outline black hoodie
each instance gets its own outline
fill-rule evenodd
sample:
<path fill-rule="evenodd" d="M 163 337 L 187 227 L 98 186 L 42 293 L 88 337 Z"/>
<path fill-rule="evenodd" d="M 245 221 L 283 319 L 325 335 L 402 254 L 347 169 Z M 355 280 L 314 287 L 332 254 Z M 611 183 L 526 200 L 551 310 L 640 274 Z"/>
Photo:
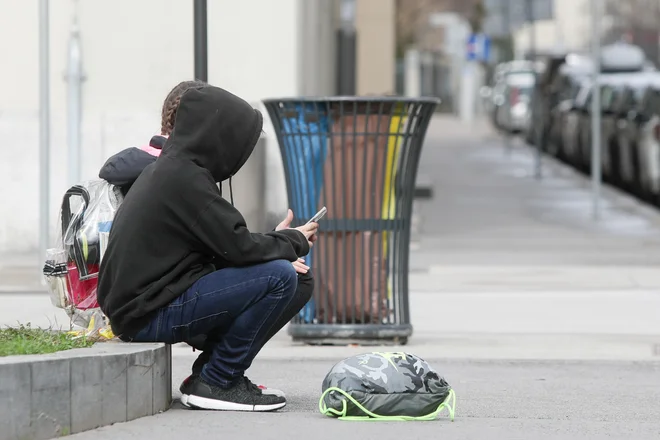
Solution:
<path fill-rule="evenodd" d="M 98 285 L 98 300 L 101 308 L 108 317 L 115 335 L 132 336 L 147 324 L 155 312 L 182 294 L 198 279 L 220 268 L 251 265 L 278 259 L 293 261 L 309 252 L 308 242 L 302 233 L 294 229 L 262 234 L 249 232 L 243 217 L 230 203 L 223 199 L 216 184 L 233 176 L 245 163 L 254 149 L 262 129 L 262 115 L 243 100 L 220 88 L 208 86 L 188 90 L 182 97 L 173 130 L 157 161 L 147 166 L 134 183 L 116 214 L 100 269 Z"/>

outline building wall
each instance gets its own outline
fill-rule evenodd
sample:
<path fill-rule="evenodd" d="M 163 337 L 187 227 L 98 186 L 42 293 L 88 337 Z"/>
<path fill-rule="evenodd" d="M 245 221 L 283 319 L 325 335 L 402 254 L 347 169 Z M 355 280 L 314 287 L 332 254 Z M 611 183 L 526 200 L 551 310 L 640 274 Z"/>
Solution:
<path fill-rule="evenodd" d="M 335 58 L 336 42 L 336 29 L 339 11 L 336 0 L 302 0 L 300 10 L 300 24 L 302 28 L 301 35 L 305 36 L 301 41 L 301 53 L 298 60 L 300 66 L 301 76 L 300 94 L 305 96 L 324 95 L 334 94 L 336 73 L 336 62 Z"/>
<path fill-rule="evenodd" d="M 538 50 L 550 50 L 562 48 L 569 50 L 582 50 L 588 47 L 591 37 L 590 10 L 589 0 L 555 0 L 555 19 L 535 22 L 536 42 Z M 514 35 L 515 47 L 517 52 L 522 54 L 530 48 L 530 26 L 524 25 Z"/>
<path fill-rule="evenodd" d="M 162 100 L 177 82 L 193 78 L 193 5 L 191 1 L 169 0 L 84 0 L 79 7 L 84 69 L 87 77 L 83 90 L 82 155 L 83 179 L 95 178 L 106 158 L 123 148 L 143 144 L 159 129 Z M 326 69 L 330 62 L 316 54 L 317 62 L 305 65 L 304 60 L 312 52 L 332 54 L 332 38 L 320 13 L 326 13 L 321 0 L 209 0 L 208 8 L 209 82 L 234 92 L 258 106 L 261 98 L 329 93 L 327 87 L 334 80 L 312 66 Z M 38 108 L 38 1 L 0 0 L 0 57 L 6 62 L 0 70 L 0 158 L 0 210 L 0 253 L 35 250 L 38 242 L 39 205 Z M 61 197 L 67 188 L 66 123 L 66 85 L 63 79 L 67 58 L 67 44 L 72 14 L 72 0 L 50 1 L 51 168 L 50 191 L 51 226 L 54 233 Z M 285 212 L 287 203 L 281 161 L 271 125 L 267 122 L 264 128 L 267 139 L 267 209 L 272 212 Z M 314 44 L 303 44 L 312 30 Z M 304 13 L 316 18 L 303 24 Z"/>

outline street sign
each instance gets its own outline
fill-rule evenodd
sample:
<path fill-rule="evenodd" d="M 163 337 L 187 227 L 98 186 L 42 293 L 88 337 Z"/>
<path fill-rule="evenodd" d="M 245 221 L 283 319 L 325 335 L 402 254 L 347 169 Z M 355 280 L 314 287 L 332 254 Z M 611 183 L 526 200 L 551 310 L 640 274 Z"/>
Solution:
<path fill-rule="evenodd" d="M 490 57 L 491 39 L 484 34 L 471 34 L 468 39 L 467 44 L 467 59 L 470 61 L 488 61 Z"/>

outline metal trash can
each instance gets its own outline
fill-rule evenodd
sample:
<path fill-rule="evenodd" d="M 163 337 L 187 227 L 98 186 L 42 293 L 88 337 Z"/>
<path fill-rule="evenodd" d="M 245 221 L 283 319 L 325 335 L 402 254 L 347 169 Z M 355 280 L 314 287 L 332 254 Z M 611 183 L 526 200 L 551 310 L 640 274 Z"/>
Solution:
<path fill-rule="evenodd" d="M 263 100 L 275 128 L 283 160 L 289 203 L 294 212 L 296 225 L 304 224 L 321 206 L 327 206 L 328 212 L 320 222 L 319 239 L 307 260 L 315 275 L 315 291 L 313 299 L 289 325 L 289 333 L 294 340 L 313 344 L 384 343 L 404 344 L 412 333 L 408 303 L 409 250 L 412 204 L 419 158 L 427 128 L 439 100 L 434 98 L 413 99 L 394 97 L 335 97 L 298 99 L 292 98 Z"/>

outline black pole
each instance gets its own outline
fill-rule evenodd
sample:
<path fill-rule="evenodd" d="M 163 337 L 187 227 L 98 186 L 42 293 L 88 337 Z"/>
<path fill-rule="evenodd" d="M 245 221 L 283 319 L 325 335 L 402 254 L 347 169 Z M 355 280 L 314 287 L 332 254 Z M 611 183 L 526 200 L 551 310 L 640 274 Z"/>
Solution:
<path fill-rule="evenodd" d="M 336 93 L 340 95 L 352 95 L 356 94 L 356 37 L 357 39 L 355 24 L 355 0 L 341 0 L 341 24 L 337 32 L 337 50 L 336 54 L 337 82 L 337 88 Z"/>
<path fill-rule="evenodd" d="M 356 94 L 356 31 L 347 29 L 339 29 L 337 35 L 338 40 L 337 55 L 337 93 L 340 95 L 352 95 Z"/>
<path fill-rule="evenodd" d="M 208 80 L 208 60 L 207 27 L 207 0 L 194 0 L 194 71 L 195 79 L 207 82 Z"/>

